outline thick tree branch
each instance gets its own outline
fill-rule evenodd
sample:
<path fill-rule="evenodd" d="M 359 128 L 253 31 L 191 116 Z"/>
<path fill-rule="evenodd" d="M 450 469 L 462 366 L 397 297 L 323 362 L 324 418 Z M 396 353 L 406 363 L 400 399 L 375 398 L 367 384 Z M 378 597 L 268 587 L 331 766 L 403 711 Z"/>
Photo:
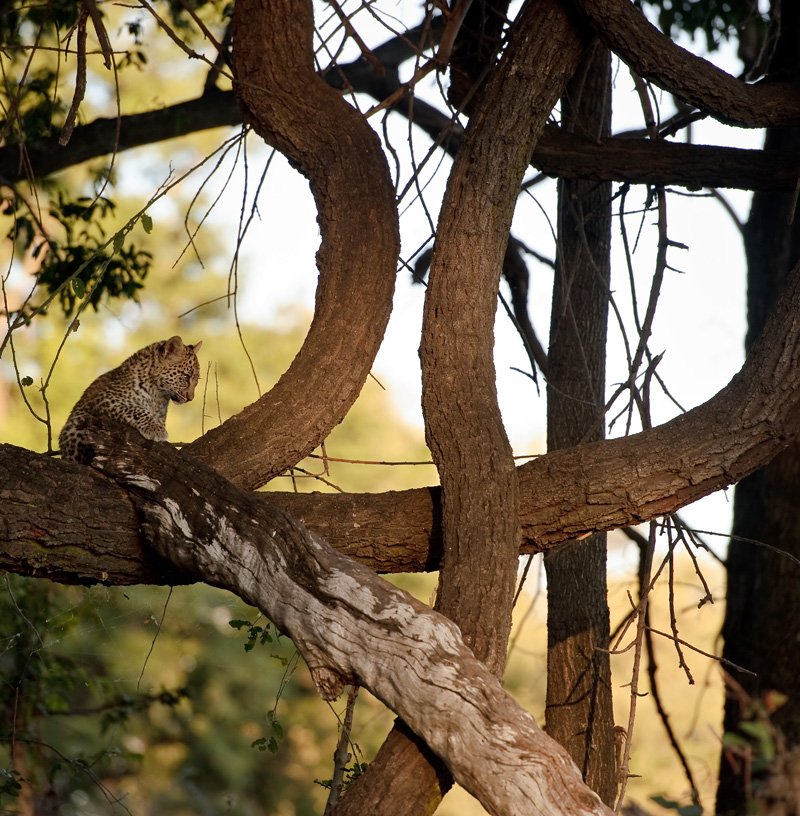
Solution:
<path fill-rule="evenodd" d="M 724 187 L 753 190 L 766 189 L 794 190 L 800 173 L 800 160 L 790 151 L 767 152 L 710 146 L 677 144 L 665 141 L 655 144 L 647 140 L 614 138 L 595 142 L 565 132 L 554 126 L 547 126 L 536 148 L 532 164 L 549 174 L 560 177 L 684 186 L 689 188 Z M 37 179 L 114 151 L 121 151 L 213 128 L 242 124 L 242 114 L 232 91 L 221 91 L 210 85 L 200 97 L 143 113 L 111 118 L 99 118 L 88 124 L 78 126 L 68 147 L 59 146 L 58 137 L 20 144 L 0 146 L 0 182 L 15 183 L 27 179 L 26 167 L 33 167 Z M 363 57 L 328 71 L 323 77 L 333 87 L 367 94 L 381 102 L 399 89 L 398 67 L 427 45 L 426 36 L 433 44 L 442 27 L 440 18 L 436 18 L 428 25 L 423 24 L 387 41 L 372 51 L 384 68 L 379 72 Z M 434 140 L 447 136 L 442 145 L 454 154 L 463 139 L 463 130 L 441 111 L 420 99 L 398 101 L 392 109 L 409 117 Z"/>
<path fill-rule="evenodd" d="M 800 434 L 800 271 L 796 268 L 759 341 L 755 344 L 741 371 L 714 398 L 669 422 L 636 435 L 552 452 L 518 468 L 523 552 L 540 551 L 588 533 L 636 524 L 675 510 L 738 481 L 772 459 Z M 9 445 L 0 445 L 0 568 L 67 582 L 143 583 L 158 579 L 164 565 L 153 561 L 125 498 L 92 476 L 87 469 Z M 334 547 L 379 571 L 404 572 L 438 568 L 441 546 L 439 489 L 427 488 L 379 494 L 268 494 L 270 500 L 328 539 Z M 163 582 L 175 582 L 171 576 L 161 575 Z M 87 559 L 85 548 L 97 554 Z"/>
<path fill-rule="evenodd" d="M 130 496 L 153 548 L 185 573 L 231 591 L 258 608 L 296 643 L 324 697 L 338 696 L 344 682 L 358 682 L 395 711 L 442 757 L 457 779 L 495 815 L 514 816 L 520 813 L 609 814 L 597 797 L 582 784 L 579 773 L 563 748 L 545 734 L 465 645 L 455 624 L 379 578 L 370 570 L 336 552 L 318 536 L 253 494 L 236 488 L 216 472 L 163 444 L 140 440 L 134 432 L 109 425 L 93 434 L 93 465 L 122 485 Z"/>
<path fill-rule="evenodd" d="M 343 418 L 359 394 L 377 353 L 391 309 L 399 245 L 399 229 L 392 182 L 380 141 L 365 119 L 315 73 L 313 63 L 313 15 L 311 2 L 238 0 L 234 10 L 235 44 L 233 56 L 235 90 L 249 122 L 262 137 L 288 157 L 309 180 L 318 210 L 321 244 L 316 258 L 319 269 L 315 315 L 303 346 L 289 368 L 270 392 L 190 445 L 190 452 L 214 463 L 215 468 L 241 486 L 254 489 L 288 468 L 318 446 Z"/>
<path fill-rule="evenodd" d="M 443 500 L 443 560 L 437 607 L 460 625 L 467 641 L 490 667 L 503 671 L 519 545 L 517 478 L 497 401 L 493 355 L 497 290 L 513 214 L 523 174 L 544 124 L 579 60 L 584 44 L 559 0 L 541 0 L 525 7 L 516 23 L 509 46 L 486 84 L 486 92 L 472 114 L 463 144 L 456 157 L 441 210 L 428 281 L 420 351 L 426 436 L 439 471 Z M 475 592 L 486 592 L 487 603 L 476 602 Z"/>
<path fill-rule="evenodd" d="M 551 176 L 623 182 L 681 186 L 693 189 L 712 187 L 754 190 L 795 190 L 800 172 L 800 159 L 791 151 L 766 151 L 624 138 L 612 138 L 595 141 L 565 132 L 555 126 L 547 126 L 534 151 L 532 164 Z M 213 128 L 242 124 L 242 115 L 232 92 L 209 89 L 199 98 L 149 112 L 124 116 L 119 121 L 119 142 L 116 148 L 121 151 Z M 38 179 L 115 150 L 118 119 L 106 118 L 76 127 L 69 147 L 59 147 L 56 138 L 24 146 Z M 401 100 L 393 109 L 405 115 L 413 112 L 413 122 L 435 139 L 447 134 L 442 146 L 454 154 L 463 139 L 463 131 L 437 108 L 415 99 L 412 110 Z M 0 182 L 13 183 L 25 180 L 26 174 L 20 146 L 12 144 L 0 147 Z M 382 78 L 369 84 L 397 88 L 397 84 Z M 376 98 L 383 99 L 390 92 L 383 90 Z"/>
<path fill-rule="evenodd" d="M 627 0 L 574 0 L 605 44 L 640 75 L 693 106 L 705 111 L 721 121 L 748 127 L 800 124 L 800 87 L 795 83 L 765 83 L 749 85 L 733 77 L 706 60 L 692 54 L 676 44 L 649 22 L 635 5 Z"/>

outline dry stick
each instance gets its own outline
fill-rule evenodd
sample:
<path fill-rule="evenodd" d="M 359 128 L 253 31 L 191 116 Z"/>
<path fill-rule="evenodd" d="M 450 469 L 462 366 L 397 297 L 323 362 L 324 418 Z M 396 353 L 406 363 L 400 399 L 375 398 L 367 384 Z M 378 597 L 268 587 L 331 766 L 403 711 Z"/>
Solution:
<path fill-rule="evenodd" d="M 649 685 L 655 706 L 670 743 L 683 769 L 692 792 L 693 801 L 697 802 L 697 786 L 694 780 L 690 767 L 671 725 L 668 713 L 663 703 L 656 675 L 658 667 L 656 662 L 652 634 L 662 635 L 673 641 L 677 648 L 680 640 L 675 632 L 671 635 L 655 630 L 650 624 L 650 610 L 648 606 L 645 617 L 646 623 L 645 640 L 648 662 L 647 666 Z M 627 527 L 622 529 L 627 536 L 637 544 L 643 553 L 649 542 L 635 528 Z M 687 644 L 687 647 L 714 660 L 720 660 L 720 658 Z M 640 582 L 643 580 L 640 574 Z M 644 562 L 642 558 L 640 565 Z"/>
<path fill-rule="evenodd" d="M 699 804 L 698 788 L 685 755 L 671 725 L 668 712 L 661 698 L 660 691 L 656 678 L 658 667 L 655 656 L 653 637 L 653 631 L 650 625 L 650 611 L 648 607 L 646 615 L 645 641 L 647 653 L 647 668 L 650 691 L 658 714 L 672 748 L 682 767 L 690 787 L 693 804 Z"/>
<path fill-rule="evenodd" d="M 719 663 L 724 666 L 728 666 L 734 669 L 738 672 L 744 673 L 756 677 L 756 673 L 720 656 L 705 651 L 682 639 L 677 638 L 681 645 L 705 657 L 707 657 Z M 666 632 L 650 627 L 649 631 L 655 634 L 670 640 L 675 640 L 675 636 L 670 633 Z"/>
<path fill-rule="evenodd" d="M 179 0 L 181 6 L 192 19 L 201 31 L 206 39 L 210 41 L 217 51 L 218 58 L 225 62 L 225 55 L 224 40 L 230 31 L 230 26 L 227 27 L 223 39 L 223 43 L 220 43 L 203 21 L 186 0 Z"/>
<path fill-rule="evenodd" d="M 686 525 L 677 513 L 674 513 L 669 516 L 669 520 L 675 527 L 679 540 L 683 545 L 692 561 L 695 572 L 705 592 L 705 594 L 698 604 L 698 609 L 706 604 L 714 602 L 712 591 L 700 568 L 699 562 L 689 542 L 698 547 L 703 547 L 702 543 L 692 534 L 692 530 Z M 711 552 L 708 547 L 704 547 L 707 552 Z"/>
<path fill-rule="evenodd" d="M 385 75 L 385 68 L 383 64 L 373 52 L 368 47 L 356 30 L 349 18 L 343 11 L 337 0 L 328 0 L 334 11 L 339 18 L 344 28 L 347 35 L 352 38 L 357 45 L 362 55 L 373 67 L 380 77 Z"/>
<path fill-rule="evenodd" d="M 345 715 L 336 749 L 334 755 L 334 769 L 332 777 L 330 793 L 324 811 L 324 816 L 328 816 L 332 811 L 338 800 L 343 787 L 345 768 L 351 756 L 348 749 L 352 727 L 353 714 L 359 687 L 353 684 L 348 693 Z"/>
<path fill-rule="evenodd" d="M 675 639 L 674 640 L 676 650 L 679 662 L 679 666 L 684 672 L 690 685 L 694 685 L 695 682 L 690 669 L 686 661 L 678 639 L 677 616 L 675 610 L 675 592 L 674 549 L 677 541 L 673 540 L 673 528 L 670 524 L 667 528 L 667 533 L 669 542 L 668 565 L 669 569 L 668 586 L 668 601 L 670 621 L 670 627 Z"/>
<path fill-rule="evenodd" d="M 111 70 L 113 62 L 111 45 L 101 15 L 97 7 L 95 0 L 84 0 L 83 4 L 85 12 L 87 10 L 91 19 L 103 56 L 105 68 Z"/>
<path fill-rule="evenodd" d="M 630 692 L 631 699 L 625 744 L 621 766 L 617 769 L 619 784 L 618 798 L 615 807 L 615 812 L 619 813 L 623 803 L 629 775 L 629 765 L 638 696 L 638 679 L 645 631 L 653 556 L 655 547 L 656 527 L 655 522 L 650 522 L 650 531 L 641 571 L 640 588 L 640 595 L 637 612 L 637 630 L 636 634 Z"/>
<path fill-rule="evenodd" d="M 189 56 L 190 59 L 196 59 L 204 62 L 222 75 L 232 80 L 233 78 L 230 72 L 224 72 L 212 61 L 203 55 L 188 47 L 185 43 L 167 23 L 155 10 L 151 4 L 146 0 L 139 0 L 141 6 L 149 12 L 157 22 L 159 26 L 176 45 Z"/>
<path fill-rule="evenodd" d="M 364 114 L 365 118 L 369 118 L 375 114 L 387 108 L 391 107 L 401 99 L 422 79 L 435 68 L 437 67 L 437 63 L 435 59 L 431 59 L 417 70 L 411 79 L 401 85 L 391 94 L 379 103 L 372 107 Z"/>
<path fill-rule="evenodd" d="M 620 786 L 615 811 L 619 812 L 622 806 L 629 776 L 629 765 L 638 695 L 640 665 L 647 624 L 648 598 L 651 588 L 651 577 L 656 534 L 656 523 L 651 521 L 647 548 L 644 552 L 641 564 L 637 626 L 632 673 L 630 686 L 631 698 L 626 739 L 621 766 L 618 770 Z M 663 187 L 656 191 L 658 206 L 658 230 L 659 236 L 655 271 L 644 319 L 642 323 L 639 342 L 631 364 L 628 385 L 634 395 L 636 374 L 647 351 L 647 344 L 651 333 L 666 264 L 666 252 L 668 244 L 666 221 L 666 200 Z M 651 140 L 658 140 L 658 131 L 647 87 L 641 78 L 632 72 L 635 86 L 641 102 Z M 651 426 L 649 413 L 639 401 L 643 429 Z"/>
<path fill-rule="evenodd" d="M 435 58 L 438 63 L 443 67 L 449 64 L 452 50 L 457 36 L 473 0 L 457 0 L 456 6 L 449 15 L 448 21 L 440 42 L 440 45 Z"/>
<path fill-rule="evenodd" d="M 84 98 L 86 87 L 86 44 L 87 40 L 86 25 L 89 14 L 85 6 L 81 12 L 77 22 L 76 55 L 77 62 L 76 71 L 75 89 L 72 102 L 59 137 L 59 144 L 63 146 L 67 145 L 74 129 L 77 117 L 78 110 Z"/>

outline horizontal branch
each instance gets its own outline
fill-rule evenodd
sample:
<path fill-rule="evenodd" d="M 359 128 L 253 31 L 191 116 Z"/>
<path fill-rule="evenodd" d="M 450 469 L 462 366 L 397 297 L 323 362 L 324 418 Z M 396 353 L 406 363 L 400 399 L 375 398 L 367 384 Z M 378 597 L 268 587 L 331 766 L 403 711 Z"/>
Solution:
<path fill-rule="evenodd" d="M 663 425 L 635 435 L 552 452 L 518 468 L 524 552 L 541 551 L 584 534 L 636 524 L 673 511 L 736 482 L 768 462 L 800 432 L 800 272 L 796 269 L 762 336 L 733 381 L 708 402 Z M 9 445 L 0 445 L 0 568 L 68 583 L 178 583 L 179 579 L 148 551 L 131 507 L 123 493 L 82 467 Z M 438 568 L 441 545 L 439 490 L 433 487 L 380 494 L 258 494 L 314 529 L 339 550 L 380 572 L 407 572 Z"/>
<path fill-rule="evenodd" d="M 456 625 L 358 563 L 339 554 L 317 536 L 255 494 L 240 490 L 213 470 L 162 444 L 137 439 L 134 431 L 109 424 L 93 434 L 93 465 L 124 487 L 136 507 L 143 530 L 154 549 L 188 575 L 229 590 L 260 610 L 295 642 L 324 698 L 338 697 L 346 682 L 362 685 L 394 711 L 445 761 L 455 778 L 493 814 L 610 814 L 596 795 L 587 788 L 566 751 L 538 727 L 532 716 L 518 705 L 487 668 L 467 648 Z"/>
<path fill-rule="evenodd" d="M 566 133 L 556 126 L 547 126 L 534 152 L 533 166 L 555 177 L 680 186 L 692 189 L 707 187 L 753 190 L 795 190 L 800 172 L 800 157 L 787 151 L 766 151 L 624 138 L 613 138 L 597 141 Z M 75 128 L 69 147 L 58 146 L 56 138 L 26 145 L 25 151 L 38 179 L 77 164 L 108 154 L 187 135 L 207 129 L 241 124 L 242 117 L 232 92 L 212 90 L 198 98 L 154 111 L 124 116 L 120 119 L 102 118 Z M 454 130 L 450 119 L 432 106 L 416 100 L 413 107 L 413 121 L 434 139 L 439 138 L 454 153 L 462 139 L 461 130 Z M 27 178 L 20 145 L 0 146 L 0 180 L 14 184 Z M 404 111 L 404 105 L 399 102 L 395 110 Z"/>
<path fill-rule="evenodd" d="M 595 142 L 550 126 L 545 129 L 534 154 L 533 165 L 548 174 L 556 177 L 682 186 L 693 190 L 703 187 L 757 190 L 794 190 L 800 175 L 800 159 L 793 153 L 746 150 L 714 146 L 676 144 L 662 139 L 655 143 L 646 139 L 609 139 Z M 100 118 L 76 128 L 68 147 L 59 145 L 58 136 L 24 144 L 8 144 L 0 147 L 0 181 L 8 184 L 26 180 L 31 167 L 36 178 L 42 178 L 69 167 L 102 156 L 214 128 L 241 125 L 243 118 L 232 91 L 223 91 L 210 85 L 200 97 L 151 111 L 114 118 Z M 434 43 L 442 26 L 438 17 L 427 27 L 423 25 L 411 29 L 377 47 L 373 53 L 383 67 L 383 72 L 376 71 L 372 63 L 364 58 L 330 69 L 323 78 L 334 88 L 369 94 L 379 102 L 396 95 L 399 85 L 398 67 L 427 45 L 426 36 Z M 406 97 L 397 99 L 392 107 L 454 154 L 463 139 L 463 131 L 450 117 L 422 99 Z M 654 37 L 667 49 L 678 49 L 682 63 L 701 60 L 715 76 L 724 72 L 677 47 L 655 29 Z M 753 96 L 758 112 L 764 86 L 748 86 L 725 74 L 725 81 Z M 780 97 L 792 91 L 782 87 L 772 91 Z M 593 4 L 585 3 L 585 11 L 592 14 Z M 632 17 L 636 26 L 648 21 Z M 639 13 L 630 8 L 625 19 Z"/>

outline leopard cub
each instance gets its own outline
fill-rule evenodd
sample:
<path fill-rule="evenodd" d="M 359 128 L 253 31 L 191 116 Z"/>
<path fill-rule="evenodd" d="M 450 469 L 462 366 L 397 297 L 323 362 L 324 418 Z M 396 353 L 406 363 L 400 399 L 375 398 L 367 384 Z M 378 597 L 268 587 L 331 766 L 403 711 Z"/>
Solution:
<path fill-rule="evenodd" d="M 199 364 L 196 354 L 203 341 L 186 346 L 178 335 L 169 339 L 153 343 L 136 352 L 114 369 L 100 376 L 90 384 L 72 410 L 59 436 L 59 443 L 63 460 L 81 461 L 80 445 L 88 441 L 87 425 L 93 417 L 102 416 L 120 420 L 134 428 L 147 439 L 161 441 L 168 439 L 165 422 L 169 400 L 182 404 L 192 400 L 199 377 Z"/>

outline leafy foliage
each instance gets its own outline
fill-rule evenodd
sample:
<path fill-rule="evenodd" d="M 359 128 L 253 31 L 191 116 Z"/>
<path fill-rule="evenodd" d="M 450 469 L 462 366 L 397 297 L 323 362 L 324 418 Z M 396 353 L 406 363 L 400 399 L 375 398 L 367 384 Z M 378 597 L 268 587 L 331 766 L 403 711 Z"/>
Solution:
<path fill-rule="evenodd" d="M 345 768 L 343 778 L 343 790 L 346 790 L 360 775 L 365 772 L 368 767 L 369 763 L 355 761 L 350 765 Z M 322 780 L 316 779 L 315 783 L 326 789 L 331 789 L 333 783 L 331 779 Z"/>
<path fill-rule="evenodd" d="M 755 23 L 765 29 L 764 17 L 758 12 L 757 4 L 752 0 L 722 0 L 718 2 L 711 0 L 644 0 L 644 4 L 657 12 L 658 25 L 667 35 L 674 36 L 683 33 L 693 37 L 699 33 L 705 37 L 707 50 L 715 51 L 723 41 L 734 38 L 745 25 Z"/>
<path fill-rule="evenodd" d="M 49 300 L 57 297 L 65 316 L 72 316 L 80 303 L 86 300 L 96 311 L 104 298 L 119 298 L 135 300 L 151 268 L 152 254 L 131 244 L 125 247 L 122 233 L 115 234 L 110 248 L 105 223 L 113 214 L 117 206 L 110 198 L 99 196 L 92 198 L 82 196 L 73 200 L 62 190 L 58 190 L 48 212 L 60 228 L 63 238 L 42 240 L 30 215 L 18 214 L 8 237 L 13 239 L 22 253 L 31 252 L 34 258 L 42 258 L 37 280 L 45 289 Z M 10 201 L 4 214 L 11 214 L 17 205 Z M 152 230 L 152 223 L 148 216 L 146 224 Z"/>
<path fill-rule="evenodd" d="M 243 647 L 246 652 L 252 651 L 257 643 L 263 645 L 267 643 L 272 643 L 280 638 L 280 634 L 276 630 L 273 636 L 272 624 L 267 622 L 265 626 L 258 625 L 247 620 L 235 619 L 228 622 L 232 629 L 247 631 L 247 640 Z"/>

